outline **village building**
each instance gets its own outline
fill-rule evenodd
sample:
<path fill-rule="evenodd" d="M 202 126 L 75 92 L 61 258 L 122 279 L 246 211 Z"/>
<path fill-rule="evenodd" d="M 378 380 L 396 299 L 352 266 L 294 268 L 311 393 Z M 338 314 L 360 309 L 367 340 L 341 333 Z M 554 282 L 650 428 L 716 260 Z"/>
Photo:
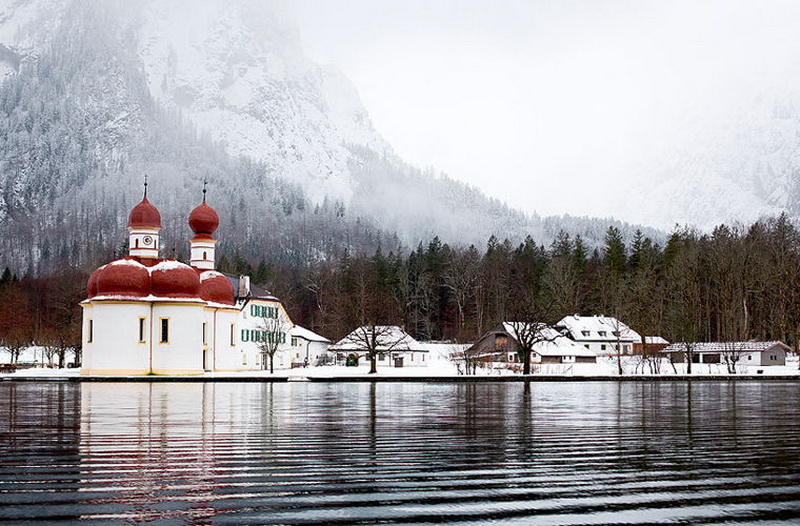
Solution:
<path fill-rule="evenodd" d="M 532 346 L 531 363 L 596 363 L 596 354 L 582 345 L 576 343 L 552 327 L 541 324 L 535 329 L 537 342 Z M 474 359 L 490 362 L 497 362 L 520 363 L 519 351 L 520 345 L 517 339 L 517 322 L 504 322 L 487 331 L 481 338 L 465 351 Z M 521 330 L 534 332 L 528 326 Z"/>
<path fill-rule="evenodd" d="M 219 224 L 218 214 L 205 200 L 189 214 L 188 222 L 193 234 L 190 240 L 190 263 L 186 264 L 171 258 L 161 258 L 161 216 L 157 208 L 147 199 L 146 184 L 144 198 L 130 212 L 128 224 L 128 255 L 100 267 L 91 274 L 87 284 L 87 298 L 81 302 L 83 313 L 82 338 L 82 375 L 132 375 L 165 374 L 190 375 L 213 371 L 240 371 L 264 369 L 268 363 L 262 349 L 262 342 L 274 341 L 280 344 L 281 352 L 275 356 L 289 355 L 290 343 L 287 336 L 293 324 L 281 301 L 266 291 L 251 285 L 249 277 L 225 275 L 215 270 L 217 240 L 213 236 Z"/>
<path fill-rule="evenodd" d="M 633 354 L 635 344 L 641 345 L 642 340 L 640 335 L 618 319 L 610 316 L 582 316 L 575 314 L 561 319 L 555 326 L 557 330 L 578 344 L 591 351 L 597 356 L 607 356 L 620 354 Z"/>
<path fill-rule="evenodd" d="M 783 366 L 786 362 L 786 354 L 792 350 L 789 346 L 780 341 L 748 341 L 744 342 L 692 342 L 688 343 L 678 342 L 668 345 L 662 352 L 670 357 L 671 361 L 675 363 L 686 363 L 687 349 L 691 349 L 692 363 L 703 364 L 716 364 L 734 362 L 741 365 L 754 366 Z"/>
<path fill-rule="evenodd" d="M 425 345 L 414 339 L 399 326 L 363 326 L 356 329 L 330 347 L 330 351 L 335 354 L 337 364 L 352 364 L 367 358 L 368 349 L 371 344 L 377 351 L 377 366 L 412 367 L 427 366 L 430 361 L 429 352 Z"/>
<path fill-rule="evenodd" d="M 295 326 L 289 331 L 291 348 L 290 350 L 291 358 L 291 367 L 304 367 L 322 365 L 325 360 L 329 355 L 328 350 L 332 342 L 328 339 L 308 329 L 299 326 Z"/>

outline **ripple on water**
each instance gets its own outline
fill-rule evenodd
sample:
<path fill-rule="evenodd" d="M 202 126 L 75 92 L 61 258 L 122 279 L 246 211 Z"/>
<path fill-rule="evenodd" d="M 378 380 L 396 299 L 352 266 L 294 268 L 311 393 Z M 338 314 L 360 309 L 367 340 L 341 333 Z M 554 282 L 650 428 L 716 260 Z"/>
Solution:
<path fill-rule="evenodd" d="M 4 382 L 0 388 L 0 519 L 74 520 L 304 524 L 405 523 L 637 524 L 792 523 L 800 519 L 800 386 L 786 383 L 662 383 L 406 384 L 101 383 L 69 384 Z"/>

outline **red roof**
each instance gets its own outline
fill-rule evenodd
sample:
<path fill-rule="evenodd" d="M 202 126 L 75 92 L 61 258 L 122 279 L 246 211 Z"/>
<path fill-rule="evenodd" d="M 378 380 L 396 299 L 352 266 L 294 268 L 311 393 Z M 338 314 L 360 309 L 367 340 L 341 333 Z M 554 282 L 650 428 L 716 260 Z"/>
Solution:
<path fill-rule="evenodd" d="M 149 202 L 146 196 L 145 196 L 140 203 L 135 206 L 131 211 L 129 216 L 128 225 L 129 228 L 161 228 L 161 217 L 157 208 Z"/>
<path fill-rule="evenodd" d="M 93 294 L 100 296 L 144 297 L 150 294 L 151 284 L 150 274 L 144 265 L 132 259 L 124 258 L 110 263 L 96 270 L 89 279 L 88 287 L 90 298 Z"/>
<path fill-rule="evenodd" d="M 228 278 L 219 272 L 211 270 L 207 270 L 200 273 L 200 295 L 203 300 L 216 303 L 231 305 L 235 304 L 233 286 Z"/>
<path fill-rule="evenodd" d="M 189 224 L 194 233 L 200 235 L 206 235 L 210 236 L 217 230 L 219 223 L 219 217 L 216 211 L 204 202 L 193 209 L 189 216 Z"/>

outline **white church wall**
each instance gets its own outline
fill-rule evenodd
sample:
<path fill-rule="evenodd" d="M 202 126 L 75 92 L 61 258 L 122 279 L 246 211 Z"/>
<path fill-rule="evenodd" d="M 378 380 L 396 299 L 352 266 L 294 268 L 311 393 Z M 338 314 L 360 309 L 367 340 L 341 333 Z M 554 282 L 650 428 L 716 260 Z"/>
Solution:
<path fill-rule="evenodd" d="M 150 326 L 149 322 L 150 308 L 148 303 L 126 302 L 102 302 L 89 304 L 84 307 L 83 326 L 83 337 L 82 374 L 87 375 L 140 375 L 149 373 Z M 140 340 L 140 320 L 144 318 L 142 340 Z M 92 328 L 91 343 L 89 339 L 89 327 L 90 323 Z"/>
<path fill-rule="evenodd" d="M 157 374 L 203 374 L 203 364 L 202 323 L 205 318 L 204 313 L 204 304 L 180 303 L 155 303 L 153 307 L 153 334 L 155 338 L 153 344 L 152 373 Z M 164 335 L 162 331 L 162 320 L 168 320 L 168 334 Z"/>

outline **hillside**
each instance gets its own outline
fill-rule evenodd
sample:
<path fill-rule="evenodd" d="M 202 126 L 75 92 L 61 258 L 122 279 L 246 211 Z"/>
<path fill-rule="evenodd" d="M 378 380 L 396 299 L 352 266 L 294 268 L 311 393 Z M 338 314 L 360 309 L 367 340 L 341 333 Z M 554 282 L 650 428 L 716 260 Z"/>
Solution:
<path fill-rule="evenodd" d="M 31 0 L 4 0 L 0 5 L 0 57 L 3 80 L 0 89 L 0 246 L 5 264 L 34 273 L 65 259 L 90 264 L 119 248 L 128 209 L 138 198 L 144 173 L 151 175 L 151 196 L 165 217 L 166 248 L 182 256 L 186 237 L 185 216 L 198 199 L 202 179 L 210 180 L 210 200 L 222 214 L 222 251 L 240 251 L 245 257 L 302 262 L 350 250 L 396 250 L 437 234 L 447 242 L 483 244 L 491 234 L 518 240 L 528 234 L 547 243 L 560 228 L 583 235 L 589 243 L 597 242 L 610 222 L 630 231 L 630 227 L 609 220 L 540 217 L 515 211 L 470 187 L 443 176 L 423 172 L 401 161 L 373 128 L 355 90 L 343 76 L 304 59 L 296 34 L 277 13 L 256 2 L 185 4 Z"/>

